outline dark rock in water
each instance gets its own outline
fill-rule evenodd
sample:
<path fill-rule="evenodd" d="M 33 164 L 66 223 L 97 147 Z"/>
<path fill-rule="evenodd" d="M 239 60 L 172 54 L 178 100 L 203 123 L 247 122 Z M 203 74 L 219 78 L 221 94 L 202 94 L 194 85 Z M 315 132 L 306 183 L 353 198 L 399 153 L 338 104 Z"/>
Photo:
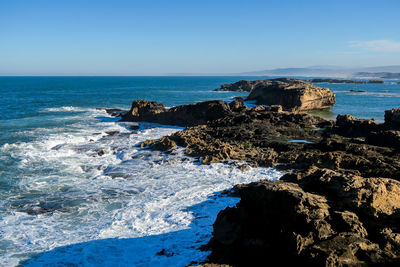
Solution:
<path fill-rule="evenodd" d="M 367 91 L 359 90 L 354 90 L 352 89 L 348 91 L 353 92 L 365 92 Z"/>
<path fill-rule="evenodd" d="M 359 84 L 378 83 L 380 84 L 385 82 L 381 80 L 354 80 L 342 79 L 324 78 L 318 78 L 316 79 L 312 79 L 307 81 L 314 83 L 342 83 Z"/>
<path fill-rule="evenodd" d="M 367 83 L 367 81 L 359 80 L 349 80 L 343 79 L 325 78 L 318 78 L 314 79 L 308 80 L 309 82 L 316 83 L 348 83 L 359 84 L 363 84 Z"/>
<path fill-rule="evenodd" d="M 66 146 L 65 142 L 64 144 L 59 144 L 51 148 L 53 150 L 58 150 L 65 146 Z"/>
<path fill-rule="evenodd" d="M 219 100 L 202 102 L 195 104 L 185 105 L 169 108 L 171 109 L 166 109 L 163 104 L 155 102 L 151 102 L 144 100 L 137 100 L 132 103 L 131 109 L 127 114 L 122 117 L 122 121 L 140 121 L 153 122 L 162 124 L 187 126 L 203 124 L 209 121 L 225 117 L 235 112 L 245 109 L 245 107 L 242 101 L 234 101 L 229 104 Z"/>
<path fill-rule="evenodd" d="M 121 133 L 118 131 L 110 131 L 106 132 L 106 134 L 111 136 Z"/>
<path fill-rule="evenodd" d="M 112 109 L 105 109 L 107 113 L 111 115 L 112 116 L 117 117 L 122 116 L 128 112 L 125 110 L 123 110 L 114 108 Z"/>
<path fill-rule="evenodd" d="M 168 250 L 164 249 L 162 249 L 162 250 L 156 253 L 156 255 L 170 257 L 174 255 L 174 253 Z"/>
<path fill-rule="evenodd" d="M 333 93 L 327 88 L 318 87 L 312 84 L 300 80 L 285 78 L 281 78 L 277 79 L 265 80 L 255 86 L 246 100 L 256 100 L 258 104 L 277 105 L 281 105 L 285 110 L 298 111 L 305 111 L 329 108 L 335 104 L 335 94 Z"/>
<path fill-rule="evenodd" d="M 128 127 L 132 130 L 137 130 L 141 127 L 137 124 L 135 125 L 131 125 Z"/>
<path fill-rule="evenodd" d="M 213 238 L 210 243 L 212 252 L 209 262 L 230 264 L 234 266 L 293 266 L 353 266 L 399 264 L 400 246 L 398 219 L 400 219 L 400 182 L 391 179 L 377 178 L 365 178 L 353 175 L 348 175 L 329 170 L 310 169 L 308 171 L 284 176 L 280 181 L 272 182 L 266 180 L 236 187 L 241 199 L 237 207 L 226 209 L 220 212 L 214 224 Z"/>
<path fill-rule="evenodd" d="M 370 80 L 366 83 L 373 84 L 382 84 L 385 82 L 382 80 Z"/>

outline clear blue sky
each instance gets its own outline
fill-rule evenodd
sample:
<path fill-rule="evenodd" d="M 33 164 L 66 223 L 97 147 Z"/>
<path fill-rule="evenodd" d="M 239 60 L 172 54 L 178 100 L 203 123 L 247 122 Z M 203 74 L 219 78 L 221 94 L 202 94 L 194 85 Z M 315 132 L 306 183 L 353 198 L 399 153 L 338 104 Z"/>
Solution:
<path fill-rule="evenodd" d="M 91 0 L 0 0 L 0 75 L 155 75 L 173 73 L 228 73 L 260 70 L 279 67 L 296 67 L 318 65 L 363 66 L 400 65 L 400 0 L 302 1 L 298 0 L 286 1 L 184 0 L 155 1 Z"/>

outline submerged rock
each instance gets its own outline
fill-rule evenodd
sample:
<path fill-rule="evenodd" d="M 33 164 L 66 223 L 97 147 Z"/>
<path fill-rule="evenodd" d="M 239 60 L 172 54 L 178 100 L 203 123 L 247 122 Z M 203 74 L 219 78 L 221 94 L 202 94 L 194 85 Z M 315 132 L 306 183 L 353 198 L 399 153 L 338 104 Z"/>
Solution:
<path fill-rule="evenodd" d="M 335 104 L 335 94 L 331 92 L 328 88 L 319 87 L 309 83 L 299 80 L 287 78 L 280 78 L 278 79 L 265 80 L 256 85 L 247 98 L 247 100 L 255 100 L 258 104 L 275 105 L 281 105 L 284 109 L 292 111 L 305 111 L 329 108 Z"/>

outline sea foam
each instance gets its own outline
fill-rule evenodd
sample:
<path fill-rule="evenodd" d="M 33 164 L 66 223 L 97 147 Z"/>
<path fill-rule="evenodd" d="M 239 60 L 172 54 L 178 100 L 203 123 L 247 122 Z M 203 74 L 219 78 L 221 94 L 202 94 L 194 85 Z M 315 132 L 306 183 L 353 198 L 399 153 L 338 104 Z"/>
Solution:
<path fill-rule="evenodd" d="M 209 253 L 199 250 L 200 246 L 206 244 L 211 236 L 213 222 L 220 210 L 236 204 L 238 199 L 220 193 L 238 183 L 246 183 L 263 179 L 278 179 L 282 174 L 274 169 L 262 168 L 251 168 L 245 171 L 228 164 L 201 165 L 194 159 L 185 155 L 182 148 L 170 154 L 139 148 L 138 144 L 149 139 L 156 139 L 184 128 L 145 123 L 140 123 L 138 130 L 132 131 L 127 124 L 118 122 L 101 110 L 88 109 L 80 122 L 52 131 L 38 128 L 34 130 L 38 138 L 33 141 L 2 145 L 0 152 L 15 161 L 20 176 L 13 178 L 14 190 L 0 203 L 8 209 L 1 210 L 1 219 L 0 265 L 14 266 L 24 262 L 29 266 L 58 265 L 78 265 L 93 266 L 104 265 L 135 266 L 185 266 L 193 260 L 202 261 Z"/>

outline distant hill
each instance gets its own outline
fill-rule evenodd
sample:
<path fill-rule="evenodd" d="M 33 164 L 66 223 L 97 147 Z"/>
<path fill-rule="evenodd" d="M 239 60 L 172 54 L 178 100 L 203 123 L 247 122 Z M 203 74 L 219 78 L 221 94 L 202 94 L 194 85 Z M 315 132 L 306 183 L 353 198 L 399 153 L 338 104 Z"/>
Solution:
<path fill-rule="evenodd" d="M 354 74 L 357 77 L 363 77 L 374 78 L 391 79 L 400 79 L 400 73 L 384 72 L 358 72 Z"/>
<path fill-rule="evenodd" d="M 389 73 L 393 73 L 397 75 L 400 71 L 400 64 L 395 66 L 385 66 L 373 67 L 351 68 L 345 68 L 334 66 L 316 66 L 300 68 L 279 68 L 266 70 L 247 72 L 239 73 L 236 75 L 253 76 L 295 76 L 318 77 L 368 77 L 383 78 L 392 79 Z M 388 75 L 384 77 L 374 76 L 374 73 L 384 73 Z M 373 76 L 362 76 L 367 74 L 371 74 Z"/>

